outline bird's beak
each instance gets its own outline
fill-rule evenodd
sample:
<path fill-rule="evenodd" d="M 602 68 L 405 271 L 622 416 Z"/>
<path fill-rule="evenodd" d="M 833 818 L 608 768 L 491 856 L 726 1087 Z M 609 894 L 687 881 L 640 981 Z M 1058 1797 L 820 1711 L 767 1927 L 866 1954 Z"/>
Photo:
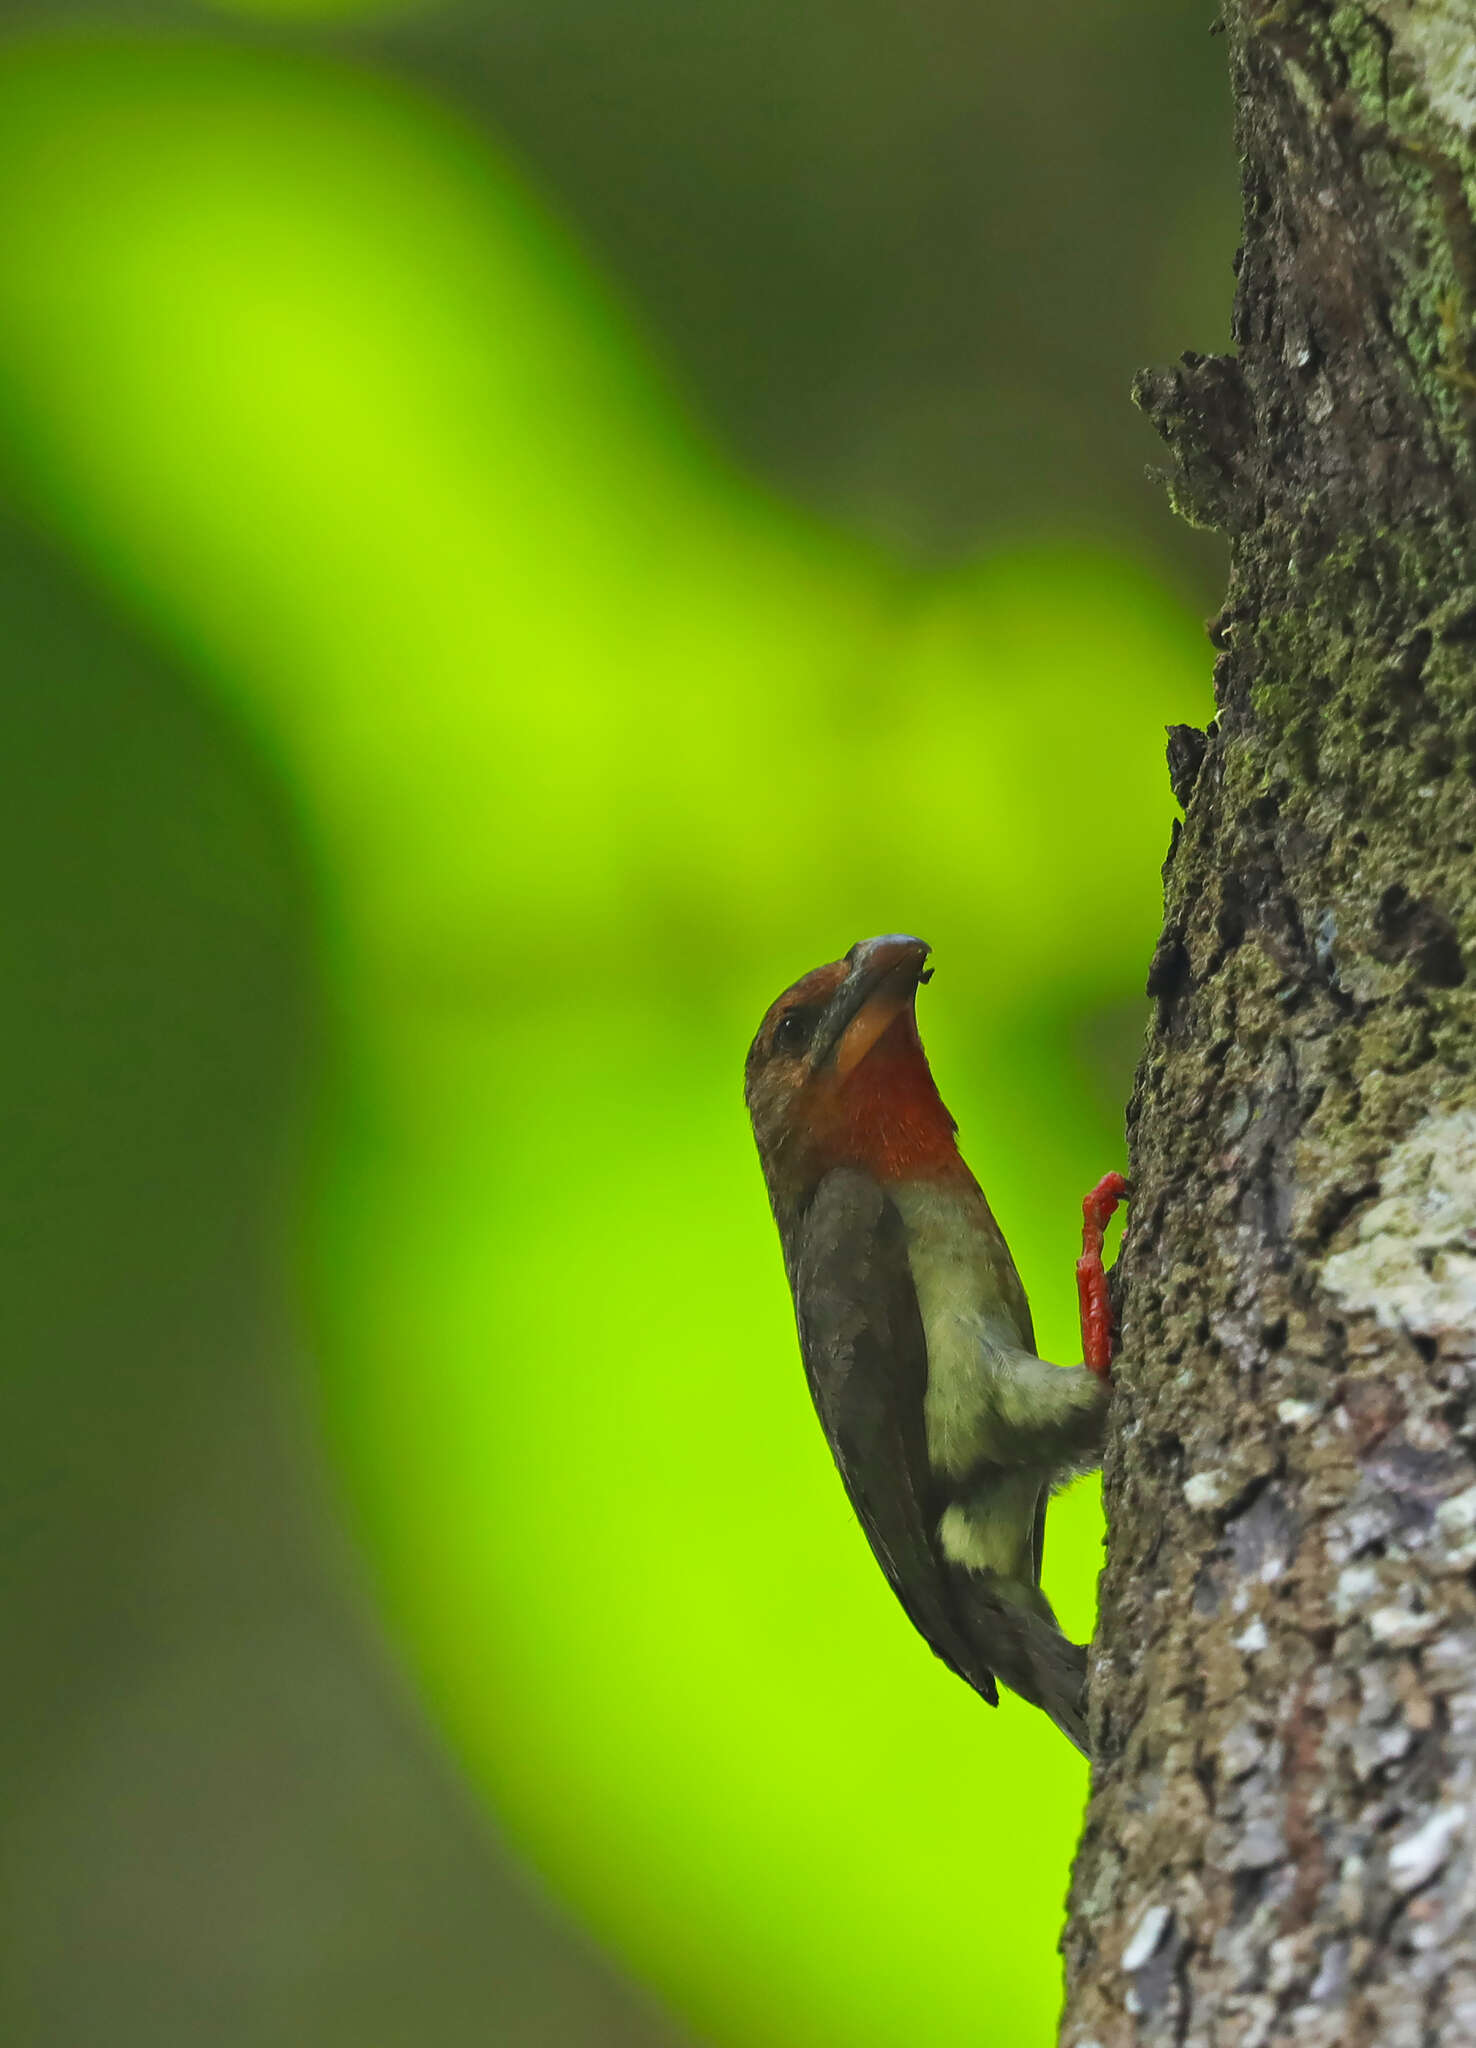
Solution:
<path fill-rule="evenodd" d="M 846 956 L 847 976 L 823 1013 L 812 1043 L 811 1062 L 816 1069 L 828 1063 L 843 1077 L 852 1070 L 902 1012 L 911 1009 L 919 982 L 928 978 L 923 969 L 931 948 L 915 936 L 891 934 L 857 943 Z"/>

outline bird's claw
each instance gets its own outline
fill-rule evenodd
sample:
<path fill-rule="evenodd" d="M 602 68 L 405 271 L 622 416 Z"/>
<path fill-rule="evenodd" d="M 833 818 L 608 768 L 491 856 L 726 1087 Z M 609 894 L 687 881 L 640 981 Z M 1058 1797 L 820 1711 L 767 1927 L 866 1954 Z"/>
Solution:
<path fill-rule="evenodd" d="M 1085 1365 L 1104 1379 L 1109 1377 L 1115 1342 L 1115 1328 L 1106 1276 L 1101 1257 L 1105 1230 L 1119 1203 L 1130 1195 L 1130 1184 L 1121 1173 L 1112 1172 L 1104 1176 L 1083 1201 L 1083 1249 L 1076 1266 L 1083 1354 Z"/>

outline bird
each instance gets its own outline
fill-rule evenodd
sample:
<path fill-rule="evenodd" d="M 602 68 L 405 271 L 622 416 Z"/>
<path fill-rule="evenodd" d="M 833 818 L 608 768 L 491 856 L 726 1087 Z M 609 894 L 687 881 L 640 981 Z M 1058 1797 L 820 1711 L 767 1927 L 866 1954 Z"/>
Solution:
<path fill-rule="evenodd" d="M 956 1144 L 956 1123 L 941 1099 L 920 1040 L 915 1003 L 932 948 L 911 934 L 872 937 L 800 978 L 769 1007 L 746 1055 L 745 1097 L 784 1258 L 809 1390 L 844 1486 L 875 1556 L 912 1623 L 944 1663 L 996 1706 L 999 1682 L 1044 1711 L 1078 1749 L 1089 1755 L 1085 1650 L 1064 1635 L 1040 1584 L 1046 1506 L 1054 1489 L 1102 1462 L 1115 1331 L 1101 1256 L 1103 1230 L 1129 1183 L 1108 1173 L 1083 1203 L 1083 1254 L 1076 1266 L 1085 1362 L 1062 1368 L 1038 1357 L 1028 1301 L 1001 1229 Z"/>

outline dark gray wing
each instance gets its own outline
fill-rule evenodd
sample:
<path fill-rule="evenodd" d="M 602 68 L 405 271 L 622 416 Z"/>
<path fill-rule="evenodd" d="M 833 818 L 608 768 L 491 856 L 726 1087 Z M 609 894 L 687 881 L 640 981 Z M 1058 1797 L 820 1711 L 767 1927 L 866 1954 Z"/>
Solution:
<path fill-rule="evenodd" d="M 994 1677 L 961 1629 L 934 1532 L 944 1502 L 936 1498 L 927 1457 L 924 1412 L 927 1366 L 926 1341 L 907 1258 L 903 1220 L 879 1183 L 855 1169 L 838 1168 L 823 1179 L 789 1247 L 801 1347 L 812 1397 L 848 1494 L 878 1560 L 909 1618 L 939 1656 L 993 1704 L 998 1704 Z"/>
<path fill-rule="evenodd" d="M 1050 1496 L 1049 1486 L 1043 1486 L 1038 1499 L 1034 1519 L 1032 1541 L 1032 1564 L 1034 1584 L 1039 1588 L 1042 1576 L 1046 1512 Z"/>

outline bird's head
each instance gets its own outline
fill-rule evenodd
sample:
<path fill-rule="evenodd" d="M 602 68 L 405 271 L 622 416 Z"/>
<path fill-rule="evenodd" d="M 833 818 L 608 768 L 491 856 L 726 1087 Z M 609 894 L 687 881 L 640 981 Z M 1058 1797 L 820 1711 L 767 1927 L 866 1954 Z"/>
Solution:
<path fill-rule="evenodd" d="M 825 1172 L 842 1163 L 864 1168 L 883 1181 L 966 1174 L 954 1143 L 955 1125 L 937 1092 L 920 1042 L 914 1006 L 918 984 L 929 979 L 927 943 L 908 935 L 887 935 L 857 943 L 842 959 L 817 968 L 790 987 L 768 1010 L 748 1052 L 744 1090 L 770 1194 L 781 1223 L 799 1212 Z"/>

